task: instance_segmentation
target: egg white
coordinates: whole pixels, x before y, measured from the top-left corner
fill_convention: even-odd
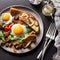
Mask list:
[[[25,26],[20,24],[14,24],[11,29],[11,34],[17,37],[22,36],[25,34],[26,34],[27,30]],[[14,33],[14,28],[17,26],[21,26],[23,29],[23,33],[22,34],[18,36]],[[18,30],[17,29],[17,31],[18,31]]]
[[[3,13],[1,16],[1,21],[6,25],[12,22],[13,17],[12,17],[10,13]],[[3,22],[2,17],[4,14],[9,14],[10,18],[8,21],[4,21]]]

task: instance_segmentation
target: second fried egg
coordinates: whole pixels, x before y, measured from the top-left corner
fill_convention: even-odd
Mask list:
[[[3,13],[1,16],[1,20],[4,24],[8,24],[11,23],[13,18],[10,13]]]
[[[21,36],[25,34],[27,30],[25,26],[20,24],[14,24],[11,29],[13,35],[17,36]]]

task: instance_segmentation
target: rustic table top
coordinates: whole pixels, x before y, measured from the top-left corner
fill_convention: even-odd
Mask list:
[[[27,6],[33,9],[38,12],[42,19],[44,26],[44,35],[42,40],[38,47],[37,47],[33,50],[32,51],[25,54],[22,54],[18,55],[10,53],[4,50],[0,47],[0,60],[38,60],[36,58],[38,54],[41,50],[45,41],[45,35],[48,28],[52,20],[51,17],[45,17],[42,13],[41,11],[42,7],[44,4],[42,2],[40,5],[36,6],[31,5],[28,0],[0,0],[0,11],[5,8],[12,5],[22,5]],[[56,52],[56,48],[54,46],[54,42],[52,42],[47,50],[46,54],[45,55],[44,60],[52,60],[52,57],[55,52]]]

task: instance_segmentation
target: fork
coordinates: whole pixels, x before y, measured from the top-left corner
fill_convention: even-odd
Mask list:
[[[55,23],[51,23],[48,30],[46,34],[46,39],[44,40],[46,40],[44,44],[43,48],[40,52],[37,57],[37,59],[39,59],[43,60],[43,58],[48,47],[52,40],[53,41],[55,38],[56,30]]]

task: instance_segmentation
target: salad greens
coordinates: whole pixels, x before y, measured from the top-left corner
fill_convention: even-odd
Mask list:
[[[20,38],[15,41],[15,42],[22,43],[24,40],[24,38]]]
[[[8,38],[9,42],[11,39],[12,41],[17,39],[12,35],[9,35]]]
[[[4,43],[5,41],[4,35],[5,36],[4,32],[0,31],[0,38]]]
[[[22,36],[17,37],[17,38],[13,35],[10,34],[8,37],[8,41],[12,41],[20,43],[24,41],[26,36],[27,36],[27,33]]]
[[[25,25],[27,29],[27,33],[31,32],[32,30],[26,23]]]

